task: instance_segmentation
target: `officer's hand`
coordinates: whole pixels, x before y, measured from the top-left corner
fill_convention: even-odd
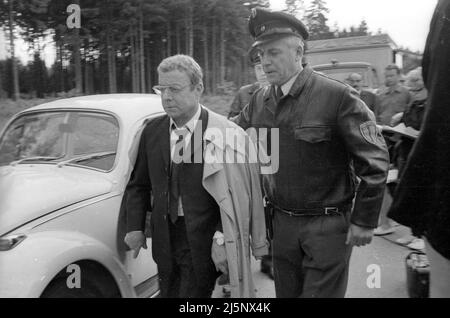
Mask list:
[[[347,236],[346,244],[348,245],[359,246],[363,246],[370,243],[372,239],[373,235],[373,229],[362,227],[351,223]]]
[[[217,271],[220,271],[225,274],[228,274],[228,265],[226,252],[225,248],[225,244],[220,246],[215,242],[217,241],[213,239],[213,242],[211,250],[211,256],[214,263]]]
[[[146,237],[142,231],[134,231],[127,233],[124,240],[127,245],[134,251],[133,257],[137,259],[139,252],[141,248],[147,249],[146,241]]]
[[[402,118],[403,118],[403,114],[405,113],[402,112],[400,113],[398,113],[394,115],[391,119],[390,125],[393,127],[399,124]]]

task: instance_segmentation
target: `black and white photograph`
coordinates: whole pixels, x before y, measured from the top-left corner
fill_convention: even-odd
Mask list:
[[[172,312],[215,316],[221,314],[278,312],[277,298],[450,298],[450,0],[0,0],[0,298],[152,298],[173,299]]]

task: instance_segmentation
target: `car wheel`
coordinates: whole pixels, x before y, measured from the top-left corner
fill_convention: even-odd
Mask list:
[[[103,294],[92,285],[85,282],[82,283],[81,288],[76,288],[70,289],[67,285],[67,281],[64,279],[58,279],[50,284],[43,294],[42,293],[42,298],[103,298]]]
[[[43,298],[116,298],[121,296],[113,279],[101,271],[85,266],[81,269],[82,274],[80,278],[81,278],[80,288],[69,288],[68,285],[67,280],[70,274],[66,274],[65,270],[61,271],[47,287],[41,296]]]

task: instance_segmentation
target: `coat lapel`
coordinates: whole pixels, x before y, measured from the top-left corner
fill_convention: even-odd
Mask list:
[[[204,134],[204,143],[205,147],[203,155],[204,160],[203,175],[203,185],[205,189],[215,200],[222,210],[228,215],[230,220],[234,220],[233,210],[233,206],[229,190],[229,185],[226,173],[226,168],[223,162],[223,157],[222,155],[225,149],[219,149],[220,147],[216,146],[208,134]],[[209,115],[208,128],[212,127],[217,128],[221,126],[216,123],[214,117]]]

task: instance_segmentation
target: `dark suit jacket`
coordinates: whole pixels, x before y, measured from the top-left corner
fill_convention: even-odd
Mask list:
[[[395,220],[412,228],[414,234],[419,235],[424,234],[432,246],[445,257],[450,259],[450,77],[450,0],[440,0],[433,16],[424,54],[423,63],[423,76],[426,87],[429,91],[427,108],[421,133],[413,149],[404,172],[399,183],[389,215]]]
[[[170,144],[169,127],[170,121],[168,116],[164,115],[150,121],[144,129],[141,138],[136,162],[125,192],[127,216],[127,232],[145,230],[145,222],[147,211],[151,211],[152,255],[158,266],[159,274],[169,275],[172,267],[170,240],[168,221],[168,204],[170,161]],[[185,213],[186,229],[194,267],[197,277],[205,278],[211,276],[211,266],[213,266],[211,258],[211,248],[212,238],[218,226],[219,214],[208,213],[199,207],[192,213]],[[202,108],[201,115],[202,131],[198,131],[200,124],[194,133],[204,133],[208,120],[208,112]],[[153,193],[153,206],[150,206],[150,193]],[[202,151],[202,141],[196,151]],[[193,134],[191,141],[195,140]],[[190,207],[193,202],[189,202]]]

